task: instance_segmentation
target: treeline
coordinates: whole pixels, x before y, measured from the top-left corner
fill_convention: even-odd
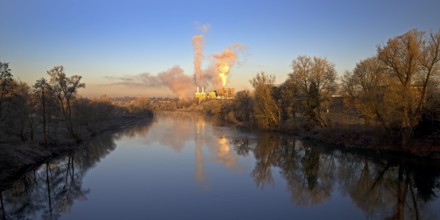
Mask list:
[[[390,39],[386,43],[377,47],[377,54],[358,62],[352,71],[347,71],[342,77],[338,78],[333,64],[325,58],[319,57],[300,56],[292,61],[292,72],[288,74],[288,78],[280,85],[275,85],[275,76],[264,73],[258,73],[250,82],[255,91],[243,91],[237,92],[234,100],[216,104],[210,103],[203,106],[203,111],[217,115],[223,119],[240,125],[253,126],[263,129],[291,131],[300,129],[308,131],[313,130],[330,130],[348,125],[358,126],[384,132],[398,138],[403,144],[416,135],[431,133],[440,127],[440,93],[439,88],[440,66],[440,31],[436,33],[427,33],[416,30],[412,30],[404,34]]]
[[[105,96],[91,99],[80,97],[77,94],[78,89],[84,88],[85,84],[81,81],[82,77],[78,75],[68,76],[65,72],[63,66],[57,66],[48,71],[48,79],[44,78],[39,79],[33,85],[29,85],[14,78],[12,72],[7,63],[0,62],[0,144],[7,144],[34,141],[45,145],[50,144],[54,144],[70,140],[78,141],[87,136],[92,136],[99,132],[117,124],[121,121],[140,114],[152,117],[152,111],[139,100],[121,105],[115,105],[109,97]]]

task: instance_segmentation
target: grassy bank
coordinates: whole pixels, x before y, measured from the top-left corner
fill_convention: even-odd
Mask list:
[[[40,140],[36,140],[23,142],[10,142],[12,143],[2,142],[0,145],[0,190],[7,188],[11,183],[19,179],[24,173],[37,167],[43,163],[49,161],[54,158],[61,156],[73,151],[81,145],[84,145],[102,135],[115,134],[128,128],[141,124],[151,123],[153,119],[153,114],[150,112],[143,114],[135,114],[127,116],[113,118],[113,119],[94,125],[93,129],[82,129],[80,141],[70,138],[59,138],[67,135],[57,135],[56,139],[52,138],[50,143],[46,146]]]
[[[292,115],[291,118],[283,119],[278,126],[269,125],[265,127],[261,126],[252,108],[242,111],[246,107],[240,104],[242,101],[235,99],[233,100],[208,100],[199,104],[194,110],[216,119],[220,124],[234,126],[240,130],[263,130],[277,132],[302,137],[306,139],[315,140],[337,146],[346,149],[369,151],[375,152],[412,155],[420,157],[425,157],[440,158],[440,135],[439,126],[432,123],[427,123],[430,125],[420,125],[410,138],[404,142],[402,139],[401,129],[386,129],[374,124],[367,125],[364,120],[354,115],[351,115],[345,112],[332,112],[323,114],[322,116],[326,122],[325,127],[315,126],[309,126],[307,119],[300,114]]]
[[[427,135],[410,139],[407,143],[402,144],[400,138],[384,131],[375,130],[370,128],[359,126],[340,126],[342,127],[337,127],[322,129],[316,129],[312,131],[304,132],[300,132],[299,135],[304,138],[320,141],[319,142],[331,144],[347,150],[355,150],[370,151],[376,153],[386,153],[410,155],[414,156],[440,159],[440,134],[434,133]]]

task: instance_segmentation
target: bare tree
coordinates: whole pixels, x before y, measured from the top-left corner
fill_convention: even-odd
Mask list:
[[[372,121],[380,122],[383,127],[388,128],[390,116],[386,110],[390,108],[389,103],[386,103],[385,92],[389,91],[388,88],[390,84],[387,80],[385,66],[375,57],[371,57],[357,63],[353,72],[346,72],[343,77],[342,82],[342,88],[345,95],[351,98],[353,106],[361,115],[361,117],[365,119],[366,124],[368,124]]]
[[[255,113],[256,121],[258,125],[265,129],[272,128],[276,129],[280,128],[281,122],[281,112],[277,104],[272,95],[272,91],[274,86],[275,80],[275,76],[271,75],[267,75],[263,72],[256,75],[250,82],[254,89],[255,103]]]
[[[298,90],[298,98],[302,100],[303,114],[307,121],[307,127],[312,127],[316,125],[322,127],[327,127],[327,122],[323,116],[322,112],[327,110],[326,106],[328,103],[332,94],[336,88],[335,77],[336,79],[336,72],[334,68],[334,64],[330,63],[327,59],[318,57],[298,56],[292,63],[293,72],[289,74],[289,78]]]
[[[47,72],[51,78],[50,77],[50,81],[52,92],[56,94],[59,104],[65,119],[67,129],[71,135],[75,138],[77,138],[73,128],[72,117],[72,106],[71,104],[77,92],[77,89],[85,87],[85,83],[81,83],[80,81],[82,77],[78,75],[74,75],[69,77],[66,76],[63,66],[57,66]]]
[[[253,112],[253,100],[249,91],[248,90],[244,90],[236,93],[235,98],[233,101],[233,107],[235,115],[236,118],[240,121],[245,122],[249,122],[251,118],[252,110]]]
[[[416,30],[412,30],[404,34],[388,40],[386,44],[378,47],[378,58],[386,66],[389,76],[397,81],[398,91],[400,95],[401,104],[397,107],[400,109],[400,129],[404,132],[405,136],[411,136],[413,128],[419,123],[425,101],[426,93],[428,87],[433,77],[439,74],[440,48],[440,31],[435,34],[430,34],[427,36],[425,32],[421,32]]]
[[[18,81],[14,90],[14,93],[12,101],[14,113],[9,114],[10,117],[14,118],[15,123],[14,123],[17,130],[17,133],[23,142],[27,139],[27,131],[31,131],[28,133],[33,133],[32,117],[31,113],[32,111],[31,98],[31,94],[30,87],[26,83]]]
[[[13,76],[11,72],[11,70],[8,63],[4,63],[0,62],[0,120],[2,116],[2,106],[7,94],[12,92],[13,84]]]
[[[47,144],[47,139],[46,114],[46,93],[50,90],[49,85],[44,77],[40,79],[35,82],[34,87],[38,93],[39,92],[41,95],[42,112],[43,126],[43,130],[44,142],[46,146]]]
[[[295,84],[291,79],[287,79],[286,81],[279,86],[279,96],[278,101],[277,99],[278,104],[282,110],[283,121],[286,120],[291,122],[290,125],[285,125],[290,128],[293,127],[293,122],[295,119],[295,115],[297,103],[298,101],[296,96],[298,92]]]

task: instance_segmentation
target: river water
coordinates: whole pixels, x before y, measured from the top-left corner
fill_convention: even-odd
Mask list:
[[[160,113],[152,124],[138,125],[117,134],[98,137],[90,143],[67,155],[44,164],[24,176],[9,189],[1,192],[2,209],[0,219],[440,219],[440,166],[438,161],[422,160],[398,157],[385,157],[337,150],[312,142],[271,133],[256,133],[239,131],[232,127],[217,126],[198,115],[187,113]]]

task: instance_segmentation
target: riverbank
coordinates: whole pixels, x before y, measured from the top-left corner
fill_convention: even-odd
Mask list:
[[[251,122],[238,122],[221,118],[216,114],[211,115],[205,114],[218,120],[218,123],[227,126],[235,126],[237,130],[269,131],[289,135],[291,135],[333,146],[341,149],[350,150],[369,151],[369,152],[382,154],[387,153],[396,155],[399,154],[408,156],[423,157],[436,159],[440,159],[440,131],[430,131],[429,133],[421,134],[409,140],[406,144],[402,145],[401,140],[399,137],[383,130],[361,125],[352,125],[338,124],[325,128],[315,128],[306,130],[298,126],[288,129],[273,129],[269,130],[261,129]]]
[[[407,143],[403,144],[399,138],[386,132],[360,126],[349,126],[345,127],[339,127],[315,129],[311,131],[300,131],[295,134],[303,138],[313,140],[332,145],[345,150],[355,150],[368,151],[374,153],[385,154],[383,153],[429,158],[440,159],[440,135],[437,131],[430,134],[410,139]]]
[[[94,127],[96,129],[84,131],[82,134],[80,141],[66,138],[53,140],[46,146],[39,141],[28,141],[20,143],[0,143],[0,191],[8,187],[13,182],[21,178],[22,175],[45,162],[57,157],[64,155],[74,150],[81,145],[85,144],[102,135],[111,134],[115,134],[127,128],[140,124],[151,123],[154,117],[152,113],[150,112],[146,114],[141,114],[119,117],[113,119]]]

